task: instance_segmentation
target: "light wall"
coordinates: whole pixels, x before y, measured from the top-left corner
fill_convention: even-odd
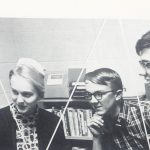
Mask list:
[[[121,76],[125,87],[127,89],[124,95],[127,96],[132,96],[139,95],[144,93],[144,89],[143,78],[138,75],[140,68],[138,62],[138,58],[135,51],[135,45],[137,40],[146,32],[150,29],[150,20],[124,20],[120,21],[116,20],[90,19],[32,19],[0,18],[0,78],[3,84],[7,94],[9,95],[9,87],[8,74],[10,69],[14,67],[15,64],[20,57],[30,57],[35,59],[41,63],[46,69],[51,70],[61,70],[65,69],[69,67],[86,67],[88,72],[89,71],[102,67],[109,67],[116,70]],[[0,108],[8,104],[4,96],[3,92],[0,87]]]

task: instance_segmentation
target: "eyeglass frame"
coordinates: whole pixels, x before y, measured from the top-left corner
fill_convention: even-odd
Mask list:
[[[87,94],[90,94],[90,96],[88,95],[87,98],[86,97],[85,95],[86,100],[87,99],[89,100],[93,99],[92,98],[93,95],[96,99],[97,100],[99,101],[102,100],[103,96],[104,95],[110,92],[116,92],[116,90],[112,90],[103,92],[99,91],[95,91],[94,93],[88,92],[85,93]],[[101,95],[100,99],[99,97],[98,99],[95,94],[99,92]],[[90,99],[88,98],[90,97]]]

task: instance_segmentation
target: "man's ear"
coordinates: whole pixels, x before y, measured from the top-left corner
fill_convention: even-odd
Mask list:
[[[117,101],[121,99],[123,95],[123,94],[122,90],[117,90],[115,96]]]

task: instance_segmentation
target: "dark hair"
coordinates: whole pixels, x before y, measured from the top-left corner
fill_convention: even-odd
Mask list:
[[[148,31],[148,32],[144,34],[141,38],[141,39],[138,40],[136,44],[136,51],[139,56],[140,56],[142,51],[146,48],[150,48],[150,31]]]
[[[35,88],[37,90],[38,94],[41,98],[44,96],[44,75],[39,72],[33,68],[25,65],[20,65],[22,66],[16,66],[14,69],[10,70],[9,74],[9,78],[11,81],[11,77],[14,75],[17,75],[22,77],[29,81]]]
[[[106,85],[110,84],[113,89],[113,90],[117,91],[119,89],[123,90],[123,87],[121,79],[118,73],[111,69],[107,68],[101,68],[99,69],[98,69],[92,72],[87,73],[85,76],[85,80],[88,80],[94,83],[99,84]]]

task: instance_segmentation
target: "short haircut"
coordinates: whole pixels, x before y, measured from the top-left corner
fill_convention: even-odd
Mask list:
[[[20,76],[24,78],[30,82],[34,87],[36,89],[39,96],[39,97],[43,98],[44,94],[44,75],[39,72],[33,68],[25,65],[19,65],[21,66],[16,66],[14,69],[10,70],[9,75],[9,77],[10,81],[13,75]]]
[[[111,85],[111,88],[116,91],[120,89],[121,90],[123,90],[123,87],[121,79],[118,73],[115,71],[111,69],[107,68],[102,68],[98,69],[94,71],[87,73],[85,77],[85,80],[88,80],[94,83],[98,84],[107,85]]]
[[[142,51],[147,48],[150,48],[150,31],[148,31],[148,32],[144,34],[141,38],[141,39],[138,40],[136,44],[136,51],[139,56],[140,56]]]

